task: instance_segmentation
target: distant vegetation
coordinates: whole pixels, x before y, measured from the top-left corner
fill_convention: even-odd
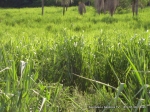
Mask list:
[[[45,112],[101,112],[102,110],[120,112],[135,112],[139,111],[150,112],[150,20],[148,16],[150,13],[150,8],[139,9],[139,15],[135,17],[132,16],[131,9],[125,10],[117,9],[114,16],[110,17],[109,13],[99,15],[93,7],[87,7],[85,14],[81,16],[78,12],[78,7],[70,7],[64,16],[62,16],[62,8],[58,7],[45,7],[45,13],[43,17],[41,14],[41,8],[35,8],[5,9],[1,8],[0,11],[0,112],[30,112],[28,111],[37,112],[35,111]],[[111,108],[104,108],[107,106],[111,106]]]
[[[41,0],[1,0],[0,3],[0,7],[20,7],[18,8],[25,7],[37,7],[41,6]],[[45,6],[61,6],[61,3],[60,2],[61,0],[44,0],[45,4]],[[119,0],[120,4],[119,3],[120,7],[125,8],[129,7],[131,5],[131,1],[134,1],[132,0]],[[72,0],[75,1],[70,5],[73,6],[77,6],[79,2],[82,2],[80,1],[87,3],[89,2],[87,1],[90,1],[91,5],[94,6],[94,0]],[[143,6],[147,6],[148,5],[150,1],[148,0],[139,0],[139,4]],[[56,3],[56,1],[60,1],[59,2]]]

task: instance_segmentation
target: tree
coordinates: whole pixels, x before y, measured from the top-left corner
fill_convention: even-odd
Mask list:
[[[42,1],[42,16],[44,13],[44,0],[40,0]]]

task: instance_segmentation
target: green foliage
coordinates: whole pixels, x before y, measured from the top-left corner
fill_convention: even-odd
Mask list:
[[[89,108],[89,106],[101,106],[108,111],[112,111],[103,107],[105,106],[120,106],[120,108],[115,108],[115,111],[137,111],[137,109],[141,109],[143,111],[148,112],[150,101],[149,90],[150,92],[150,79],[149,75],[150,63],[150,35],[149,18],[147,17],[150,13],[149,8],[139,9],[139,15],[136,17],[132,17],[131,10],[123,10],[121,14],[117,11],[113,18],[108,14],[104,14],[98,15],[95,11],[93,7],[87,7],[87,13],[82,16],[78,14],[77,7],[69,7],[69,8],[65,16],[62,16],[62,8],[57,7],[45,7],[45,15],[41,16],[41,8],[6,9],[1,9],[0,12],[0,61],[0,112],[19,111],[23,112],[30,111],[44,111],[42,112],[52,111],[56,112],[79,111],[83,112],[87,111],[91,112],[96,110],[96,108]],[[131,108],[128,106],[143,106],[146,108]],[[78,74],[80,77],[75,76],[74,74]],[[97,111],[101,111],[98,108]]]

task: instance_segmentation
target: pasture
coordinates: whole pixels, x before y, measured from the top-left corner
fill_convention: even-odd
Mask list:
[[[139,9],[139,15],[134,17],[133,18],[131,10],[119,10],[119,8],[111,18],[109,13],[98,15],[93,7],[86,7],[86,13],[81,16],[78,12],[78,7],[70,7],[63,17],[61,7],[45,7],[43,17],[41,14],[41,8],[24,8],[4,9],[0,8],[0,112],[38,112],[99,112],[103,111],[126,112],[141,111],[146,112],[150,111],[150,21],[149,17],[150,13],[150,8]]]

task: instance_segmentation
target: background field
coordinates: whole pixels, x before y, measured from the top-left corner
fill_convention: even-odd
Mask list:
[[[82,16],[78,14],[77,7],[70,7],[64,16],[62,16],[62,8],[58,7],[45,7],[44,12],[45,10],[44,16],[41,15],[41,8],[0,9],[0,88],[0,112],[24,112],[31,111],[35,112],[39,111],[44,112],[92,112],[111,111],[118,112],[122,111],[126,112],[139,111],[149,112],[150,108],[150,50],[150,20],[149,18],[150,12],[149,8],[140,9],[138,17],[132,17],[131,10],[117,10],[114,16],[110,17],[109,13],[99,15],[96,13],[93,7],[87,7],[87,13]],[[104,106],[111,106],[112,108],[104,108]],[[119,108],[112,109],[115,106],[119,106]]]

